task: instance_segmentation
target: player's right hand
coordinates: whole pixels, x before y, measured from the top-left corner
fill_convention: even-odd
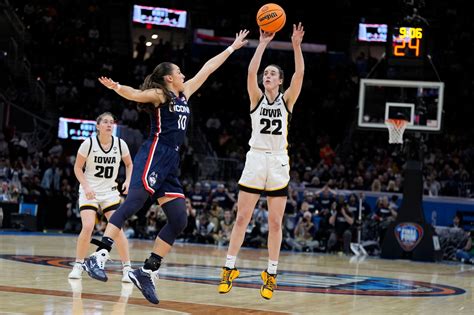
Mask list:
[[[111,79],[107,77],[99,77],[98,79],[100,83],[104,85],[106,87],[110,89],[114,90],[118,89],[119,85],[119,83],[114,81]]]
[[[275,34],[275,33],[266,32],[261,29],[260,30],[260,36],[259,41],[264,43],[268,43],[274,38]]]
[[[248,40],[245,39],[249,32],[248,30],[244,29],[245,30],[240,30],[239,33],[236,33],[236,37],[232,45],[231,46],[236,50],[244,46],[248,43]]]

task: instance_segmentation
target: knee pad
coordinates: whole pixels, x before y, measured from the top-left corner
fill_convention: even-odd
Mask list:
[[[162,208],[167,217],[168,221],[166,225],[162,228],[158,236],[164,241],[171,245],[173,244],[175,240],[182,232],[185,228],[187,224],[187,216],[185,202],[184,198],[177,198],[164,204]]]
[[[147,199],[148,199],[149,195],[144,188],[140,189],[133,189],[129,190],[129,193],[124,202],[120,206],[113,214],[108,222],[121,229],[125,221],[139,210],[141,209]]]

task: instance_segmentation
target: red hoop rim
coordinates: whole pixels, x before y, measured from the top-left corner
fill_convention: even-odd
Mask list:
[[[409,121],[402,119],[387,119],[386,122],[388,124],[394,125],[395,127],[399,128],[404,126],[409,123],[407,122]]]

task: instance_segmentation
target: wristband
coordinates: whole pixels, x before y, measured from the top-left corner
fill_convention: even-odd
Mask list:
[[[236,50],[231,46],[229,46],[225,49],[231,54]]]

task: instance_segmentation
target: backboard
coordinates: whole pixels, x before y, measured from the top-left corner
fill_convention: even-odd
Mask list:
[[[408,121],[406,130],[432,132],[439,132],[441,127],[443,108],[444,86],[443,82],[410,81],[402,80],[368,79],[361,79],[359,95],[359,101],[358,126],[364,128],[387,129],[385,122],[388,119],[404,119]]]

